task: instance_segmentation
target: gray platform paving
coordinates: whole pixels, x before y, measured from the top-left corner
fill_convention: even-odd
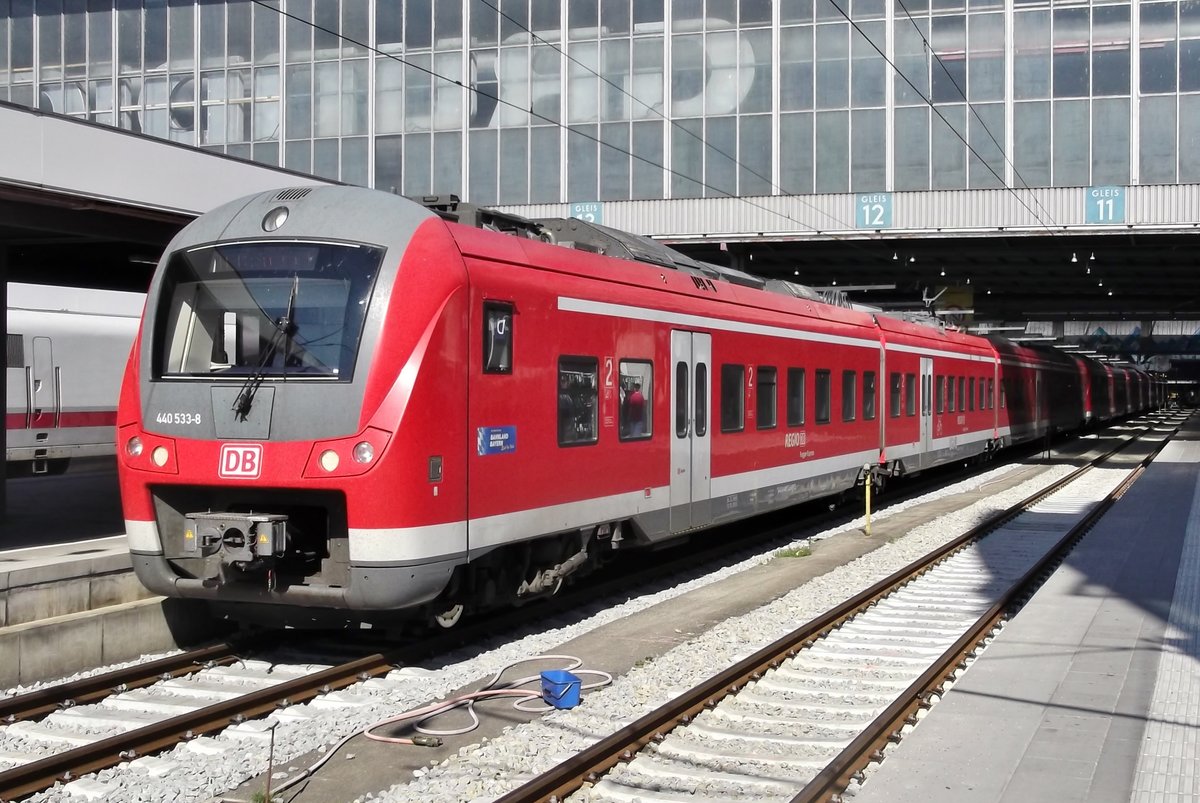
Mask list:
[[[871,775],[854,799],[858,803],[918,801],[922,803],[1027,803],[1045,801],[1172,803],[1200,798],[1200,419],[1193,417],[1177,437],[944,697]]]

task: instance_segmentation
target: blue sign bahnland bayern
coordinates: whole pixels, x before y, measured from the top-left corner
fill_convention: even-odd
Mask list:
[[[1125,188],[1120,186],[1094,186],[1085,188],[1085,207],[1086,211],[1085,222],[1089,224],[1109,224],[1125,222]]]
[[[516,426],[502,426],[500,427],[478,427],[477,432],[477,454],[482,456],[514,452],[516,448]]]
[[[572,202],[569,207],[569,217],[583,220],[590,223],[603,224],[603,202]]]
[[[892,194],[888,192],[878,192],[874,193],[859,193],[855,194],[856,214],[856,228],[863,229],[883,229],[892,227]]]

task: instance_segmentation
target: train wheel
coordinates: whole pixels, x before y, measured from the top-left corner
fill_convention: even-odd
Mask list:
[[[433,615],[433,621],[440,627],[444,629],[450,629],[457,625],[461,619],[464,611],[464,606],[461,604],[455,604],[441,613]]]

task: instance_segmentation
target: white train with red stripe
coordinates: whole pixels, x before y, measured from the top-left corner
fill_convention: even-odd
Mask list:
[[[142,312],[145,294],[110,290],[17,283],[7,284],[6,419],[6,458],[8,474],[55,473],[64,470],[72,457],[113,455],[118,391]]]
[[[453,623],[462,612],[555,592],[568,576],[597,566],[616,551],[660,544],[702,528],[853,489],[854,485],[982,456],[1004,444],[1086,424],[1085,361],[1052,352],[1024,348],[825,303],[810,291],[695,262],[650,240],[574,221],[526,221],[448,201],[431,209],[400,197],[355,188],[331,187],[264,193],[223,206],[190,224],[170,244],[151,285],[145,318],[121,394],[118,423],[123,504],[136,571],[151,590],[299,623],[332,611],[347,618],[392,618],[403,609]],[[1052,403],[1066,393],[1078,395],[1065,418]],[[1151,405],[1148,397],[1113,416]]]

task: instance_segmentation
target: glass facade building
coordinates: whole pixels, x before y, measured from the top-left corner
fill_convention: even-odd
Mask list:
[[[576,201],[1107,185],[1200,183],[1200,0],[1138,2],[1011,0],[542,0],[0,0],[0,99],[262,162],[410,195],[453,192],[474,203],[515,205]]]

